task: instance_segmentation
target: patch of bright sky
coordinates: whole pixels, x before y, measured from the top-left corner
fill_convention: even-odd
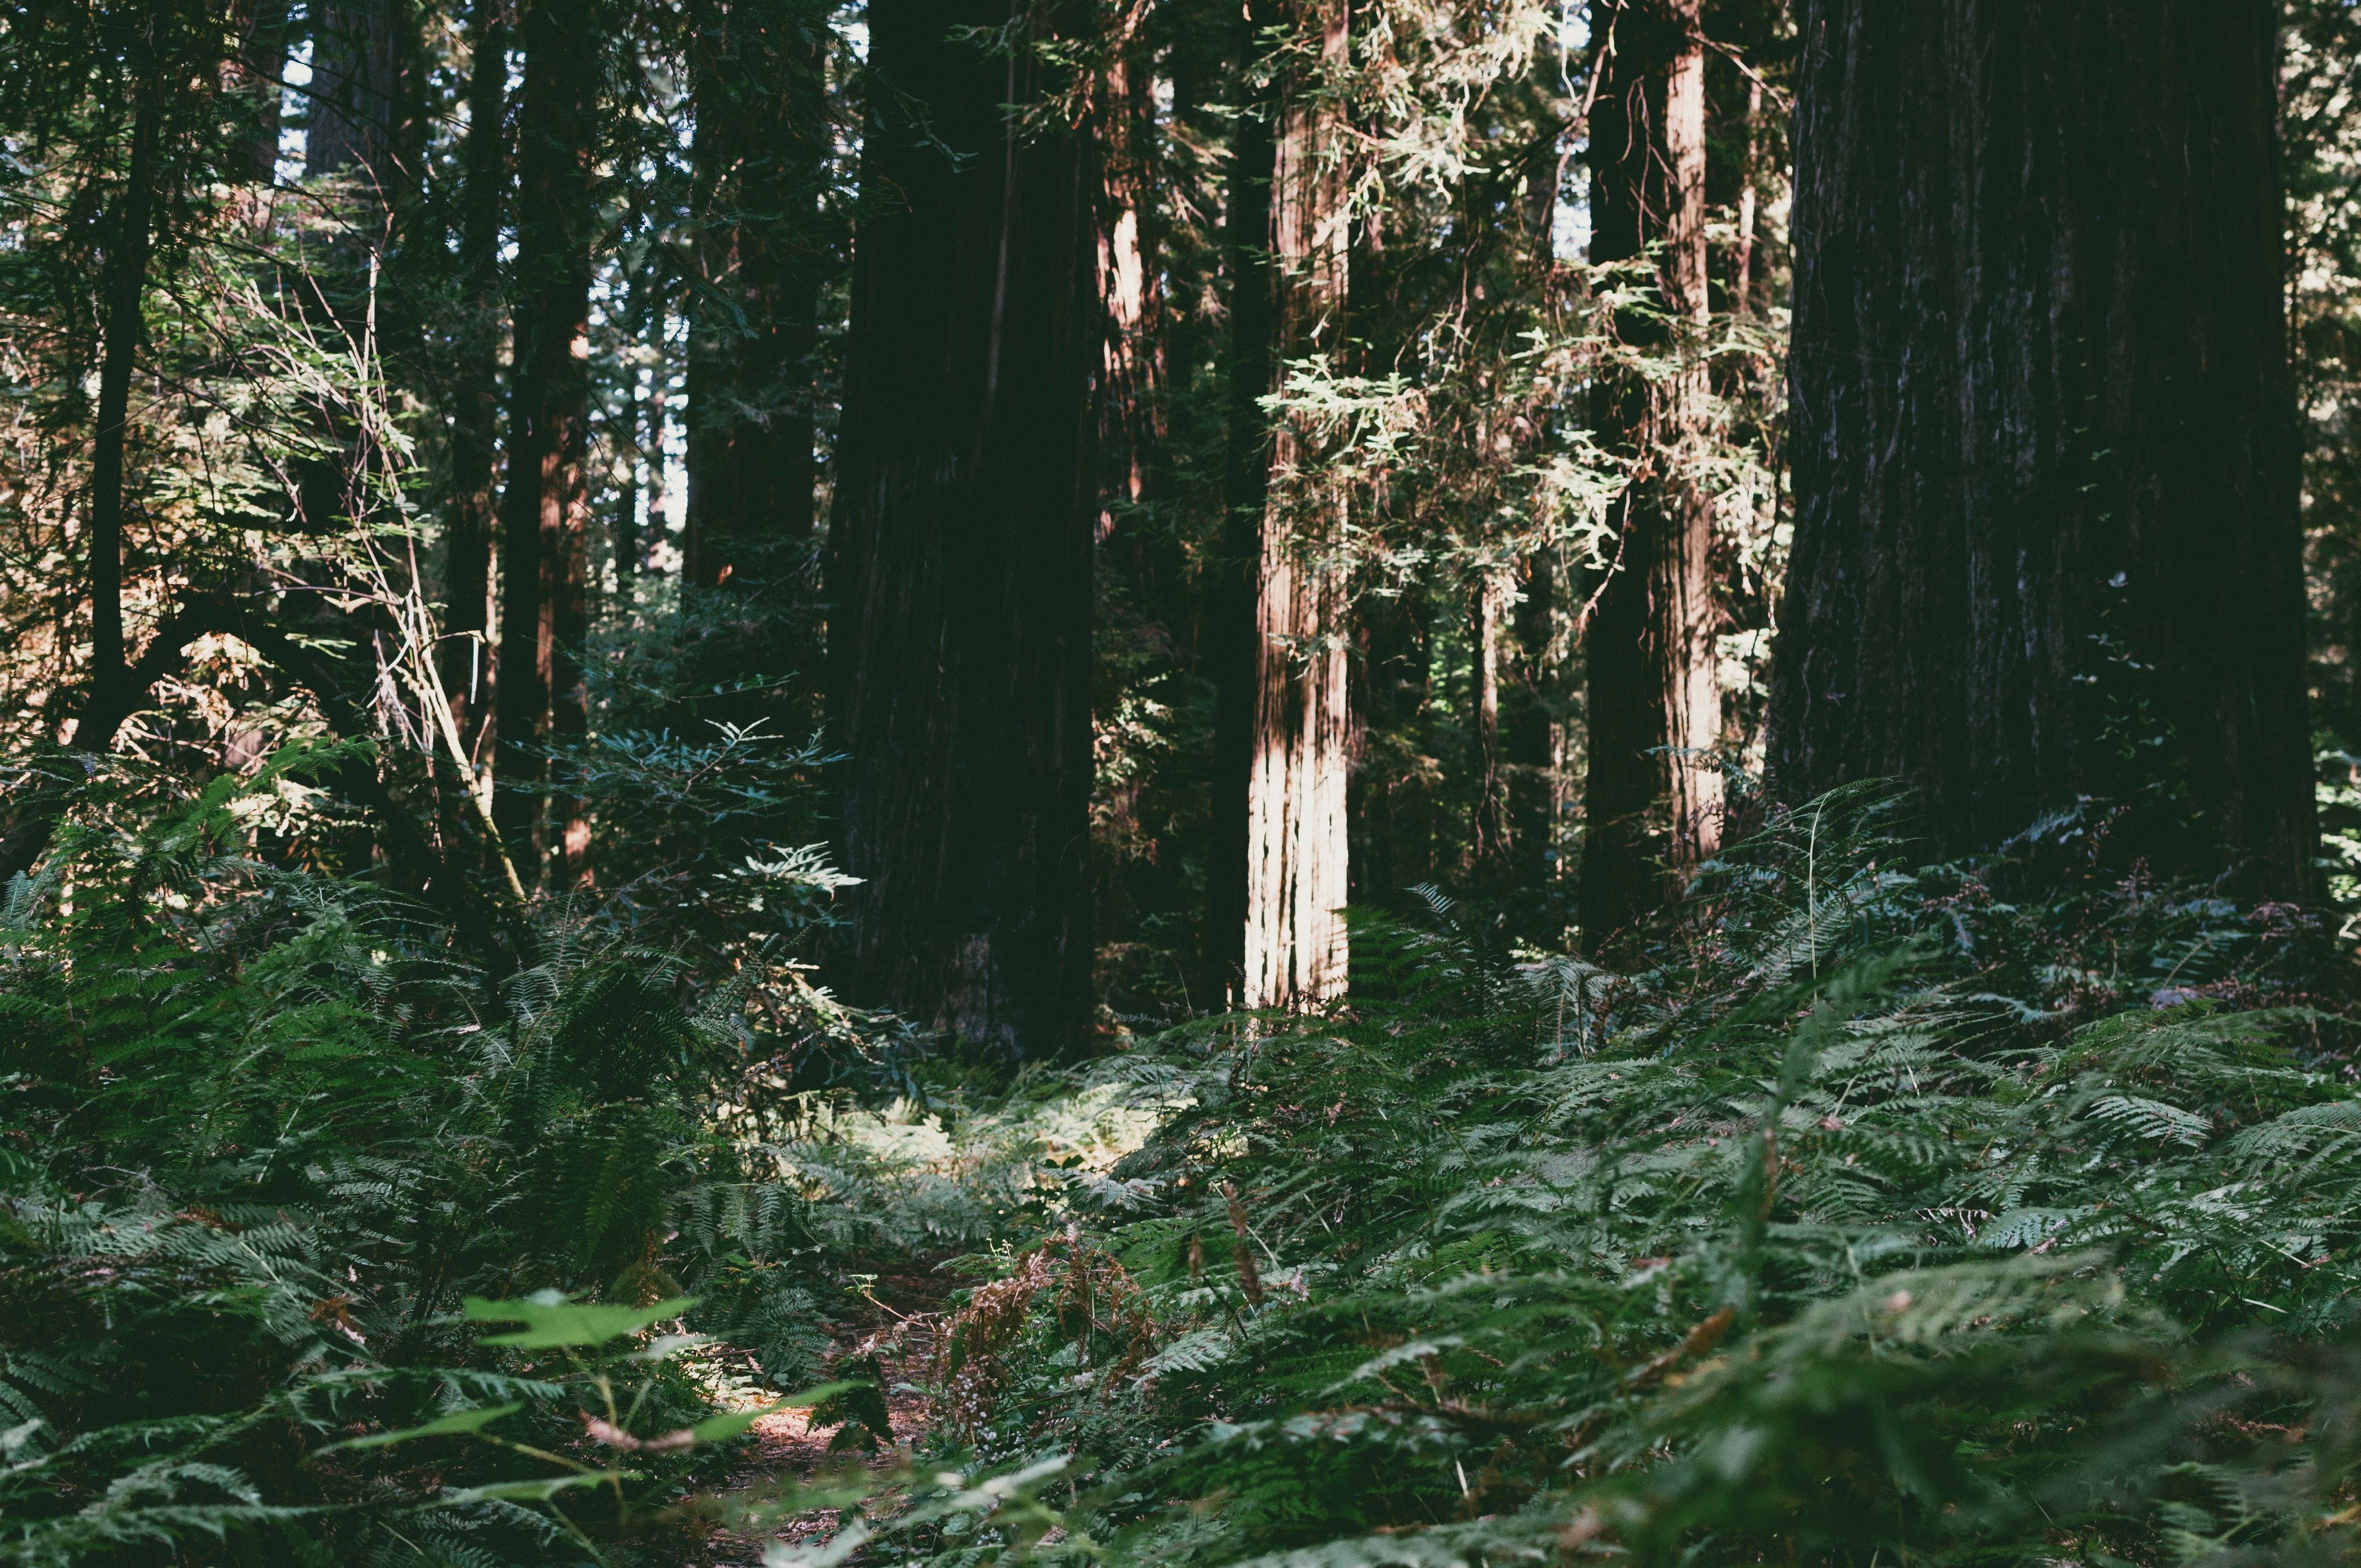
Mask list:
[[[302,180],[306,167],[308,135],[300,123],[304,115],[312,74],[313,40],[305,38],[297,45],[285,63],[281,104],[281,126],[273,173],[276,182],[287,185]]]
[[[1585,142],[1584,126],[1574,126],[1570,141],[1577,156],[1569,159],[1554,209],[1552,251],[1559,260],[1576,260],[1587,258],[1591,237],[1587,182],[1579,177],[1579,153]],[[1556,56],[1561,74],[1561,93],[1574,100],[1575,83],[1571,66],[1589,45],[1589,27],[1586,8],[1570,0],[1562,0],[1558,23]]]

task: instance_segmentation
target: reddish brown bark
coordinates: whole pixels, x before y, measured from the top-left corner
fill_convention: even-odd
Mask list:
[[[1243,1003],[1250,1007],[1293,1006],[1341,994],[1346,981],[1347,954],[1343,911],[1348,896],[1347,791],[1351,717],[1347,695],[1346,586],[1343,559],[1345,495],[1324,466],[1323,441],[1307,422],[1292,414],[1278,418],[1271,432],[1270,478],[1257,555],[1253,651],[1256,675],[1246,803],[1246,855]],[[1274,338],[1279,363],[1342,351],[1350,243],[1341,144],[1342,120],[1327,78],[1347,60],[1350,17],[1345,0],[1303,0],[1294,22],[1314,55],[1282,88],[1270,192],[1270,250],[1278,278]]]
[[[1619,374],[1601,385],[1597,422],[1640,466],[1615,508],[1619,554],[1587,633],[1589,751],[1580,898],[1585,941],[1595,947],[1660,905],[1684,872],[1719,846],[1722,778],[1711,752],[1720,740],[1710,499],[1681,469],[1703,435],[1704,370],[1696,366],[1657,382]],[[1660,317],[1631,313],[1617,324],[1625,342],[1679,356],[1692,344],[1708,312],[1706,247],[1704,65],[1696,0],[1628,5],[1616,16],[1606,77],[1591,115],[1593,260],[1623,261],[1655,251]]]
[[[588,448],[589,293],[598,215],[590,187],[601,49],[595,9],[552,0],[524,0],[521,22],[525,56],[518,135],[519,194],[508,485],[502,502],[502,610],[498,718],[504,788],[498,817],[512,855],[530,876],[555,849],[558,880],[570,883],[587,868],[588,828],[574,802],[558,800],[551,827],[540,799],[549,781],[544,748],[577,740],[588,731],[588,695],[579,661],[588,626],[588,499],[585,470]]]

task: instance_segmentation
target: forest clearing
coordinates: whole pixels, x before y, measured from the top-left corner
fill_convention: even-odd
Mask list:
[[[2361,1561],[2361,5],[2275,0],[0,0],[0,1567],[878,1568],[2156,1567]]]

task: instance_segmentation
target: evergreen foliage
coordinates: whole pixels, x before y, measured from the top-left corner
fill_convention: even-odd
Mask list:
[[[2168,676],[2103,614],[2086,656],[2093,790],[1980,856],[1931,862],[1883,784],[1782,810],[1762,797],[1765,675],[1787,554],[1788,101],[1804,42],[1784,0],[1016,5],[1002,26],[900,27],[967,99],[948,173],[996,194],[950,214],[923,254],[994,297],[1057,214],[1059,385],[1098,404],[1070,421],[1010,393],[998,313],[939,323],[1000,399],[982,422],[1055,424],[1060,467],[1058,608],[986,602],[1014,555],[935,560],[938,614],[890,595],[850,634],[838,448],[861,246],[914,206],[875,139],[890,125],[938,160],[945,106],[873,60],[870,12],[785,0],[0,0],[0,1564],[1106,1564],[1113,1568],[1508,1568],[1510,1563],[2306,1563],[2361,1556],[2361,1140],[2349,945],[2361,883],[2361,514],[2355,510],[2361,32],[2351,0],[2290,0],[2280,81],[2327,903],[2249,904],[2162,745]],[[1277,650],[1346,660],[1351,992],[1291,1013],[1224,1013],[1226,683],[1256,656],[1228,597],[1295,485],[1320,493],[1334,619]],[[1587,670],[1630,486],[1707,496],[1727,834],[1679,900],[1606,947],[1576,927]],[[978,778],[1029,808],[1029,740],[975,713],[1031,696],[1016,631],[1073,653],[1054,735],[1066,826],[988,845],[929,806],[848,866],[840,786],[851,749],[840,674],[861,639],[939,675],[955,613],[978,635],[927,802]],[[1000,920],[1063,919],[1094,1058],[1055,1067],[960,1049],[940,1025],[994,997],[844,995],[848,894],[908,899],[890,850],[931,833],[983,870],[942,878],[953,948]],[[1701,30],[1708,300],[1675,328],[1651,258],[1595,258],[1582,171],[1619,22],[1645,6]],[[1271,329],[1273,140],[1316,108],[1336,327],[1300,357]],[[574,425],[544,475],[515,330],[557,261],[588,313],[541,340]],[[1673,441],[1601,414],[1602,390],[1679,385],[1693,422]],[[833,1458],[766,1475],[749,1432],[786,1409]],[[972,430],[894,482],[950,495]],[[500,732],[500,663],[535,702]],[[1319,469],[1272,473],[1273,426]]]
[[[1502,969],[1455,938],[1381,921],[1361,927],[1353,1003],[1322,1017],[1231,1021],[1107,1062],[1100,1075],[1161,1112],[1157,1134],[1120,1168],[1124,1207],[1013,1253],[952,1323],[948,1369],[982,1455],[1006,1463],[1071,1453],[1065,1529],[1125,1562],[1449,1563],[1600,1557],[1745,1562],[2341,1560],[2352,1551],[2354,1189],[2361,1104],[2333,1061],[2309,1054],[2323,1019],[2270,981],[2268,920],[2136,887],[2039,911],[1993,905],[1960,867],[1902,871],[1872,810],[1841,800],[1781,822],[1718,868],[1720,896],[1658,969],[1620,976],[1563,959]],[[2125,996],[2101,1003],[2086,975],[2040,974],[2005,955],[2034,928],[2053,956],[2102,905]],[[2188,918],[2251,946],[2244,959],[2195,958]],[[2234,1009],[2195,992],[2235,984],[2282,1005]]]
[[[27,1563],[87,1562],[119,1550],[240,1560],[258,1549],[303,1561],[544,1562],[572,1540],[676,1531],[643,1507],[715,1465],[705,1451],[752,1420],[707,1420],[716,1397],[739,1384],[776,1394],[811,1380],[826,1342],[818,1305],[840,1288],[810,1220],[809,1190],[715,1127],[716,1103],[748,1074],[741,992],[691,991],[675,960],[563,919],[535,934],[536,962],[497,975],[473,964],[417,906],[367,886],[272,867],[244,852],[247,839],[334,757],[317,751],[283,752],[249,782],[225,775],[199,794],[76,819],[40,879],[16,881],[6,905],[5,1225],[0,1227],[0,1400],[8,1414],[0,1556]],[[624,1334],[659,1322],[688,1332],[644,1348]],[[526,1319],[526,1337],[479,1334],[476,1320]],[[728,1359],[697,1334],[709,1326],[729,1335]]]

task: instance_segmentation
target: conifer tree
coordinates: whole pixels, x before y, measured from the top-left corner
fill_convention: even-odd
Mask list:
[[[985,0],[899,0],[872,11],[862,186],[828,566],[832,727],[842,751],[840,864],[857,877],[844,970],[850,992],[1011,1056],[1055,1058],[1081,1048],[1091,1010],[1089,631],[1095,502],[1092,379],[1103,353],[1091,221],[1096,180],[1089,143],[1042,109],[1055,81],[1046,29],[1069,16]]]
[[[1614,505],[1614,557],[1587,635],[1589,749],[1579,911],[1586,941],[1594,947],[1654,908],[1670,891],[1667,877],[1711,854],[1720,837],[1721,784],[1713,749],[1720,742],[1711,499],[1685,470],[1695,459],[1707,387],[1695,344],[1708,314],[1705,75],[1697,0],[1646,0],[1598,16],[1599,88],[1590,119],[1592,260],[1611,263],[1654,256],[1655,309],[1623,312],[1617,330],[1627,345],[1672,350],[1677,367],[1668,378],[1610,371],[1598,389],[1597,422],[1635,460],[1631,480]]]
[[[1234,175],[1232,412],[1227,553],[1232,558],[1222,738],[1217,739],[1216,854],[1231,896],[1215,898],[1213,919],[1240,921],[1234,996],[1247,1007],[1288,1006],[1338,995],[1347,978],[1343,910],[1349,894],[1347,613],[1344,532],[1346,489],[1326,464],[1323,434],[1291,413],[1265,422],[1256,404],[1295,361],[1343,356],[1350,247],[1338,76],[1347,65],[1350,13],[1341,0],[1307,0],[1275,18],[1293,35],[1274,60],[1268,130],[1243,129]],[[1251,190],[1268,168],[1268,195]]]
[[[497,717],[504,781],[499,820],[512,856],[537,868],[554,850],[560,879],[569,883],[587,867],[588,825],[570,801],[555,803],[555,843],[539,801],[547,775],[544,747],[581,738],[587,731],[589,707],[580,661],[588,629],[588,319],[598,215],[593,181],[603,55],[604,5],[520,0],[524,65],[519,109],[514,324],[506,488],[501,506],[501,622]]]
[[[351,173],[361,190],[381,193],[396,180],[393,140],[398,84],[396,0],[324,0],[314,7],[311,82],[307,93],[306,173],[313,176]]]
[[[1894,775],[1917,787],[1929,837],[1957,850],[1990,846],[2096,796],[2131,813],[2109,831],[2114,846],[2158,866],[2238,860],[2252,891],[2301,898],[2312,889],[2315,839],[2306,690],[2297,431],[2288,357],[2275,72],[2279,7],[2265,0],[2163,7],[2131,0],[1998,11],[1956,0],[1904,6],[1806,0],[1795,121],[1795,322],[1791,362],[1795,542],[1776,651],[1769,777],[1777,797],[1797,803],[1849,780]]]
[[[494,470],[498,455],[500,297],[499,246],[509,197],[510,0],[476,0],[469,12],[467,127],[461,148],[456,252],[459,314],[452,332],[445,546],[442,678],[463,743],[480,766],[491,762],[485,741],[490,713],[492,558],[499,515]]]
[[[726,572],[740,588],[772,584],[801,569],[813,532],[815,496],[813,353],[822,258],[817,219],[829,133],[824,80],[829,33],[825,9],[808,0],[707,0],[696,9],[690,47],[695,115],[697,280],[688,359],[688,485],[684,581],[698,589],[715,587]]]

